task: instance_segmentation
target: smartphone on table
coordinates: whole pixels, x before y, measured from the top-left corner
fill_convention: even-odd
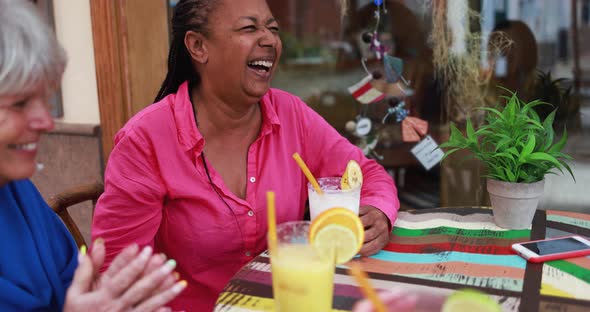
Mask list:
[[[570,236],[566,237],[562,237],[540,240],[518,243],[512,245],[512,249],[530,262],[537,263],[548,261],[584,256],[590,255],[590,241],[584,237],[578,236]]]

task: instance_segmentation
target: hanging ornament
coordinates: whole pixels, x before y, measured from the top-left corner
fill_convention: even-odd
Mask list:
[[[400,58],[391,56],[386,54],[383,60],[386,77],[386,81],[389,83],[397,83],[400,90],[406,96],[410,96],[413,94],[413,90],[406,88],[410,86],[410,82],[405,79],[403,75],[403,60]],[[399,84],[400,80],[406,86],[402,86]]]
[[[373,1],[376,6],[377,6],[378,10],[382,7],[383,7],[383,9],[384,13],[388,13],[387,12],[385,1],[381,0],[375,0]]]
[[[357,101],[363,104],[369,104],[377,102],[385,98],[385,94],[380,91],[376,89],[370,84],[373,79],[373,75],[368,75],[358,83],[348,88],[348,90]]]
[[[368,31],[364,31],[361,37],[363,42],[367,44],[370,44],[372,42],[373,38],[373,33],[372,33]]]
[[[362,38],[363,42],[369,44],[370,51],[374,52],[377,59],[381,60],[389,49],[383,44],[379,40],[378,32],[381,20],[381,7],[383,7],[383,12],[387,13],[385,6],[385,2],[382,0],[374,0],[374,4],[375,4],[377,8],[374,12],[374,14],[376,21],[375,27],[372,33],[367,31],[362,34]]]
[[[395,106],[391,105],[383,119],[381,123],[385,123],[391,116],[395,116],[396,122],[401,123],[402,129],[402,140],[405,142],[417,142],[421,140],[421,137],[426,135],[428,131],[428,122],[418,118],[414,117],[408,116],[408,111],[405,107],[405,102],[401,101]]]
[[[402,79],[403,66],[403,62],[401,58],[391,56],[386,54],[383,59],[383,61],[385,72],[386,81],[389,83],[395,83]]]
[[[373,123],[369,118],[365,117],[362,114],[358,116],[357,115],[356,120],[351,120],[347,122],[345,127],[346,131],[358,138],[359,140],[356,145],[361,149],[364,154],[368,157],[377,159],[382,160],[383,156],[377,153],[375,150],[376,147],[379,142],[379,134],[372,134],[373,130]]]
[[[402,101],[400,103],[395,106],[390,105],[390,106],[387,111],[387,113],[382,120],[382,123],[386,123],[386,122],[391,116],[395,116],[396,120],[397,123],[401,122],[406,118],[408,114],[408,110],[406,109],[405,108],[405,103],[406,102]]]
[[[352,120],[349,120],[345,125],[345,130],[350,133],[353,134],[355,133],[356,127],[356,122]]]
[[[361,34],[362,41],[369,46],[369,51],[376,59],[381,60],[383,69],[369,70],[367,66],[367,57],[361,57],[361,63],[366,74],[362,80],[347,89],[358,102],[366,105],[361,105],[361,112],[357,118],[346,123],[346,130],[360,139],[357,145],[367,156],[382,160],[383,156],[378,154],[375,149],[379,142],[379,137],[371,120],[365,116],[367,105],[381,101],[386,97],[390,97],[390,106],[385,117],[383,118],[382,123],[394,118],[396,122],[402,124],[402,137],[405,142],[420,141],[420,136],[426,134],[428,127],[428,123],[420,119],[408,116],[408,111],[405,107],[404,99],[413,94],[413,90],[409,88],[409,83],[403,76],[403,60],[388,54],[391,47],[381,42],[379,35],[379,29],[381,21],[381,10],[386,13],[385,0],[372,0],[376,7],[374,14],[376,20],[375,29],[366,31]]]
[[[374,52],[377,59],[380,60],[382,59],[388,50],[388,48],[379,41],[377,32],[374,32],[372,40],[369,47],[372,52]]]
[[[356,130],[355,128],[356,134],[357,136],[362,137],[367,136],[371,131],[372,127],[372,123],[370,119],[365,117],[361,117],[356,124]]]
[[[376,58],[379,60],[383,59],[383,65],[387,83],[395,83],[400,80],[404,82],[406,86],[409,86],[409,82],[403,77],[403,59],[386,54],[391,48],[379,41],[379,36],[378,31],[381,18],[380,8],[382,4],[384,8],[384,0],[375,0],[374,3],[378,7],[375,11],[375,16],[377,20],[375,28],[373,32],[367,31],[363,32],[361,36],[362,41],[369,44],[369,50],[374,53]],[[367,59],[363,57],[361,61],[365,70],[369,75],[369,71],[365,63]],[[381,79],[376,77],[375,77],[375,79]],[[400,88],[400,90],[404,90]]]
[[[426,135],[428,131],[428,122],[424,120],[415,117],[407,116],[402,122],[402,140],[405,142],[417,142],[421,140],[421,137]]]
[[[373,78],[373,79],[378,80],[380,80],[383,76],[383,74],[378,70],[374,70],[371,74]]]

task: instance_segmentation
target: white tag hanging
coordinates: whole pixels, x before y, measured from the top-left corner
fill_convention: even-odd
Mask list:
[[[440,149],[438,145],[430,135],[428,135],[415,146],[413,147],[411,151],[418,160],[423,166],[427,170],[429,170],[441,161],[445,153]]]
[[[356,127],[356,133],[357,135],[362,137],[368,135],[370,132],[372,127],[372,123],[370,119],[368,118],[362,118],[358,120]]]

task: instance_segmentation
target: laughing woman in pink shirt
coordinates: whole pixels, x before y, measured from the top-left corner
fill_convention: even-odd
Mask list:
[[[270,88],[271,78],[278,65],[282,48],[277,21],[273,17],[265,0],[180,0],[177,5],[172,19],[173,39],[170,51],[167,76],[153,104],[136,115],[118,132],[105,174],[105,190],[96,207],[92,232],[94,238],[104,238],[107,244],[107,261],[129,244],[150,245],[176,260],[178,273],[188,282],[188,288],[170,305],[177,310],[210,311],[222,288],[242,266],[266,249],[266,214],[265,191],[274,190],[277,195],[277,222],[303,219],[307,194],[306,179],[291,156],[298,151],[316,176],[340,176],[351,158],[361,165],[365,180],[361,194],[360,216],[367,230],[362,255],[376,254],[387,243],[389,231],[396,217],[399,203],[393,181],[379,164],[365,158],[362,152],[340,135],[323,119],[297,97],[283,91]]]

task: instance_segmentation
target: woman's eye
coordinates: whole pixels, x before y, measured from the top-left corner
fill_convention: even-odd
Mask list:
[[[27,100],[22,100],[17,102],[12,105],[13,108],[20,109],[25,108],[28,102]]]
[[[270,32],[277,33],[280,31],[279,27],[273,26],[274,27],[269,27],[269,31],[270,30],[272,31]]]
[[[256,31],[257,29],[258,28],[254,25],[249,25],[247,26],[246,26],[240,29],[243,29],[241,30]]]

